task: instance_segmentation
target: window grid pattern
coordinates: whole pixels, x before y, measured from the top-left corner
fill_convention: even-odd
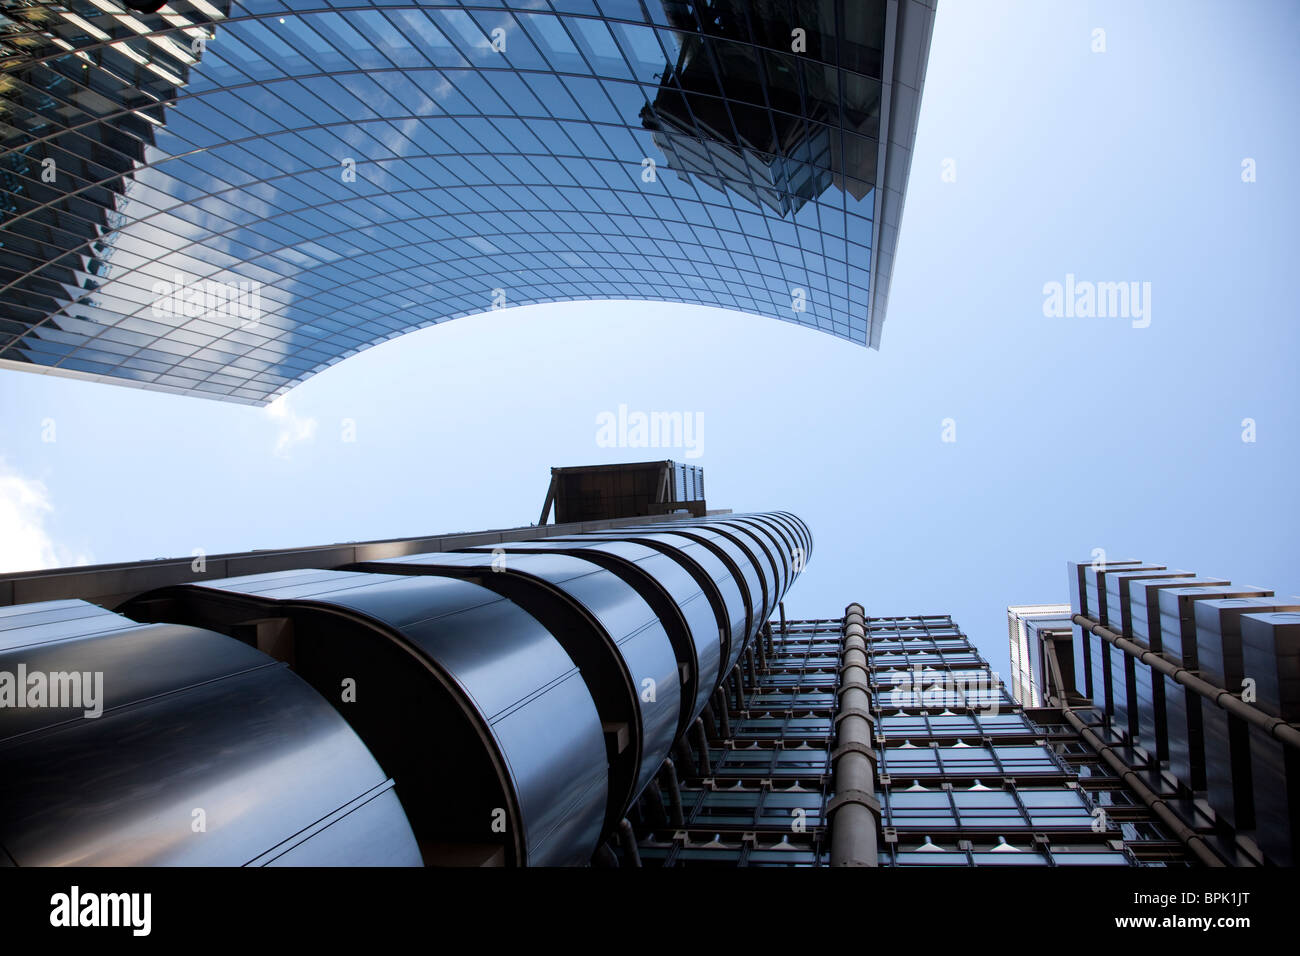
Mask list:
[[[850,41],[798,3],[766,5],[703,24],[692,6],[623,0],[431,3],[331,0],[173,1],[171,15],[113,12],[115,1],[68,0],[63,16],[48,17],[16,0],[0,3],[0,49],[9,61],[0,160],[0,358],[230,400],[261,403],[353,353],[412,330],[505,305],[599,298],[677,301],[739,309],[866,344],[885,3],[873,0],[863,22],[880,27]],[[791,53],[788,39],[795,21],[809,28],[807,51]]]
[[[985,661],[947,617],[869,619],[868,654],[878,715],[876,732],[883,834],[881,864],[904,866],[943,865],[1164,865],[1183,861],[1183,854],[1152,824],[1146,808],[1128,801],[1115,813],[1101,793],[1090,791],[1062,752],[1067,740],[1078,740],[1065,727],[1037,725],[995,682]],[[919,675],[924,683],[969,688],[972,672],[983,672],[988,690],[933,705],[891,706],[891,692],[914,685]],[[1130,842],[1151,844],[1144,855],[1133,853]]]
[[[988,665],[946,616],[868,620],[868,667],[876,681],[877,794],[882,808],[878,861],[883,866],[1025,866],[1181,865],[1187,861],[1183,849],[1151,821],[1150,813],[1113,779],[1101,787],[1076,774],[1074,762],[1057,751],[1067,736],[1060,725],[1040,726],[1005,694],[943,708],[888,706],[879,693],[885,683],[877,667],[894,670],[918,660],[935,673],[967,675]],[[728,695],[729,738],[712,734],[707,777],[677,761],[682,777],[683,827],[639,829],[641,862],[653,866],[820,866],[829,863],[826,809],[834,794],[831,752],[834,748],[835,684],[825,687],[815,678],[838,669],[841,620],[788,621],[784,634],[773,624],[772,644],[741,707]]]

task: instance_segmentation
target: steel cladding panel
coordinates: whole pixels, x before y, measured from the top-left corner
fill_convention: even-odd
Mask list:
[[[205,582],[202,589],[352,611],[395,631],[406,644],[438,666],[454,683],[493,738],[510,779],[501,782],[510,788],[520,807],[528,865],[575,865],[589,862],[600,834],[608,787],[600,720],[581,674],[561,645],[535,618],[495,592],[466,581],[432,576],[403,576],[364,572],[334,571],[311,575],[290,572]],[[437,731],[436,726],[412,728],[426,735]]]
[[[693,700],[683,700],[683,722],[688,723],[702,711],[718,682],[722,647],[713,611],[698,584],[674,559],[646,545],[622,539],[607,540],[587,538],[580,535],[570,539],[551,538],[537,541],[511,542],[500,546],[506,553],[557,552],[583,557],[589,554],[610,556],[627,562],[649,581],[639,584],[645,587],[657,587],[680,613],[687,632],[688,656],[684,662],[690,666],[695,692]],[[629,583],[639,591],[638,583]]]
[[[666,632],[649,606],[632,588],[609,572],[602,572],[554,582],[590,610],[615,641],[638,692],[637,700],[641,714],[643,744],[641,765],[633,795],[637,795],[655,778],[675,739],[681,701],[677,662]]]
[[[584,865],[594,853],[604,817],[608,784],[600,720],[581,674],[555,638],[534,618],[509,601],[468,582],[442,578],[404,578],[467,594],[465,610],[404,625],[403,632],[415,647],[446,670],[472,700],[495,737],[510,774],[521,809],[528,848],[527,865]]]
[[[752,580],[758,585],[750,591],[754,604],[754,620],[750,636],[751,640],[776,607],[774,588],[775,571],[772,561],[749,533],[730,527],[718,524],[699,525],[699,532],[711,532],[718,539],[727,540],[742,556],[752,575]]]
[[[710,526],[725,535],[729,535],[751,555],[755,567],[761,573],[765,594],[764,621],[775,611],[779,598],[785,587],[783,572],[777,557],[773,552],[775,545],[771,538],[753,526],[737,522],[713,522]]]
[[[1102,709],[1108,724],[1118,733],[1127,734],[1133,729],[1130,723],[1130,697],[1136,698],[1136,690],[1130,683],[1135,677],[1135,671],[1126,654],[1095,634],[1089,634],[1091,664],[1093,673],[1092,683],[1096,694],[1094,700]],[[1084,577],[1088,606],[1093,610],[1089,616],[1113,631],[1124,633],[1122,622],[1122,605],[1110,601],[1113,580],[1122,576],[1143,571],[1159,572],[1160,566],[1135,562],[1119,564],[1108,563],[1088,568]]]
[[[1,645],[0,662],[19,656],[30,670],[103,672],[104,715],[67,725],[56,709],[37,709],[42,726],[32,725],[29,711],[5,709],[0,780],[0,842],[19,865],[245,865],[294,844],[295,838],[357,799],[391,786],[370,753],[334,709],[285,666],[232,638],[197,628],[162,623],[119,628],[120,616],[95,609],[114,622],[102,633],[56,640],[32,632],[11,634]],[[383,804],[387,824],[375,830],[372,816],[344,817],[334,825],[383,833],[383,841],[361,860],[329,856],[323,844],[314,851],[337,865],[382,862],[392,865],[420,865],[419,851],[400,807]],[[0,627],[23,629],[21,613],[0,618]],[[206,833],[192,830],[195,807],[204,809]]]
[[[1159,610],[1159,592],[1164,589],[1207,585],[1224,585],[1228,582],[1210,578],[1163,577],[1129,579],[1126,584],[1129,596],[1129,613],[1133,639],[1159,654],[1162,650],[1162,631]],[[1166,683],[1164,678],[1139,661],[1134,668],[1139,702],[1139,744],[1162,761],[1170,759],[1170,737]]]
[[[1273,863],[1283,866],[1300,865],[1300,754],[1253,725],[1250,729],[1252,788],[1254,798],[1257,842]],[[1257,706],[1268,713],[1293,723],[1300,720],[1300,613],[1290,612],[1243,614],[1240,620],[1245,675],[1256,681]]]
[[[1110,568],[1118,570],[1142,565],[1139,560],[1106,560],[1103,555],[1089,562],[1067,562],[1067,573],[1072,614],[1080,614],[1102,623],[1096,575],[1099,570]],[[1094,653],[1094,646],[1100,639],[1084,630],[1081,625],[1073,624],[1073,639],[1076,674],[1076,687],[1092,699],[1097,706],[1103,708],[1103,714],[1110,713],[1105,704],[1106,685],[1095,681],[1096,675],[1106,674],[1105,662],[1100,659],[1100,652]]]
[[[1168,676],[1164,676],[1166,710],[1169,732],[1169,758],[1171,771],[1194,790],[1205,790],[1207,786],[1203,721],[1203,701],[1200,695]],[[1194,607],[1198,601],[1230,597],[1259,597],[1271,592],[1247,586],[1196,586],[1160,589],[1156,591],[1164,656],[1192,670],[1198,669],[1196,631]]]
[[[738,581],[747,610],[747,627],[744,641],[732,643],[731,655],[722,668],[724,676],[728,674],[738,659],[745,643],[753,637],[764,621],[762,601],[762,586],[759,575],[746,553],[729,538],[704,527],[693,525],[689,527],[674,528],[674,532],[695,540],[699,540],[727,557],[739,573]]]
[[[1254,829],[1254,821],[1249,727],[1244,721],[1219,707],[1206,703],[1201,707],[1205,741],[1207,790],[1210,804],[1236,828]],[[1242,691],[1244,675],[1240,621],[1241,615],[1280,611],[1300,611],[1300,605],[1279,604],[1274,597],[1209,599],[1194,603],[1199,670],[1205,680],[1236,693]]]
[[[745,601],[740,588],[730,570],[714,552],[699,542],[678,534],[667,532],[656,533],[636,532],[627,536],[609,533],[595,533],[547,540],[579,541],[588,537],[599,540],[629,540],[664,549],[666,554],[680,562],[690,562],[714,584],[722,603],[721,618],[715,621],[728,647],[744,641],[746,633],[746,618]]]

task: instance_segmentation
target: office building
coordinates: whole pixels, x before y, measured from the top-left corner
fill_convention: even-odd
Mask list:
[[[723,307],[791,322],[876,349],[880,344],[933,23],[932,0],[519,0],[426,4],[365,1],[344,11],[287,0],[247,8],[224,0],[173,0],[165,5],[76,0],[54,7],[25,0],[0,0],[1,110],[0,367],[74,376],[242,403],[264,404],[326,366],[415,329],[505,306],[579,299],[665,300]]]
[[[952,620],[944,615],[868,616],[860,604],[850,604],[838,618],[774,621],[757,644],[745,686],[735,688],[705,757],[683,753],[677,764],[695,768],[682,785],[682,814],[664,820],[650,804],[638,849],[641,866],[1106,866],[1183,865],[1188,855],[1128,793],[1125,787],[1054,713],[1025,709],[1015,702]]]
[[[1033,658],[1040,705],[1016,700],[947,615],[872,616],[858,603],[832,618],[787,619],[784,598],[813,555],[811,531],[791,513],[700,512],[698,500],[667,501],[666,486],[689,474],[673,461],[554,470],[547,500],[580,504],[587,520],[484,532],[0,576],[0,730],[3,777],[0,843],[9,864],[383,865],[814,866],[1178,866],[1221,861],[1222,844],[1186,825],[1125,761],[1110,735],[1116,719],[1089,705],[1060,676],[1088,658],[1053,607],[1014,609],[1040,643]],[[1290,626],[1259,613],[1233,615],[1216,596],[1188,604],[1187,588],[1165,601],[1186,642],[1197,613],[1215,609],[1220,630],[1245,635],[1227,670],[1287,653]],[[1254,726],[1232,746],[1250,753],[1258,775],[1291,773],[1289,750]],[[1285,681],[1260,681],[1260,704],[1287,716]],[[1285,819],[1289,804],[1269,799],[1251,805],[1259,819]],[[1094,576],[1087,605],[1096,606],[1107,582]]]
[[[1133,559],[1069,563],[1071,632],[1041,628],[1034,679],[1047,706],[1053,707],[1155,813],[1164,831],[1175,834],[1199,861],[1212,865],[1294,865],[1300,858],[1300,793],[1297,789],[1300,750],[1295,663],[1300,646],[1300,601],[1279,597],[1272,590]]]
[[[562,865],[609,861],[609,841],[635,841],[627,815],[663,789],[679,807],[671,755],[691,746],[701,753],[726,687],[738,683],[759,636],[812,555],[812,534],[788,513],[692,515],[684,511],[472,534],[4,576],[0,612],[0,849],[10,865],[419,865]]]

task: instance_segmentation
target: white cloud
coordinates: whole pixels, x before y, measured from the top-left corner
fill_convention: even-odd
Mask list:
[[[48,490],[42,481],[26,478],[9,468],[0,459],[0,573],[27,571],[89,563],[89,556],[82,554],[73,554],[53,541],[44,524],[54,511]]]
[[[281,396],[266,406],[267,414],[280,425],[274,448],[275,457],[286,459],[290,457],[289,451],[294,445],[313,440],[317,429],[317,419],[302,417],[288,406],[287,397]]]

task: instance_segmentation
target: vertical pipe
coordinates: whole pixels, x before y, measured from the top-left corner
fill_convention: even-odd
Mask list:
[[[700,718],[696,718],[692,730],[695,736],[695,743],[698,755],[698,772],[700,777],[708,777],[711,772],[711,764],[708,747],[708,742],[703,722]]]
[[[717,699],[717,706],[716,711],[719,721],[721,734],[723,739],[730,739],[732,735],[729,717],[729,707],[727,702],[725,690],[720,687],[715,695]]]
[[[835,866],[878,866],[877,827],[880,810],[875,795],[874,749],[866,652],[866,610],[858,603],[846,607],[842,636],[839,699],[836,714],[837,746],[832,756],[834,798],[828,808],[831,844],[830,865]]]
[[[745,710],[745,704],[743,684],[741,674],[741,667],[737,666],[732,673],[732,680],[736,703],[736,710],[742,712]]]
[[[704,707],[701,713],[701,717],[707,739],[718,739],[718,734],[717,722],[714,715],[712,701]]]
[[[681,793],[675,768],[671,759],[666,758],[661,770],[661,774],[665,779],[665,784],[669,792],[670,821],[673,826],[679,827],[684,826],[683,811]]]
[[[693,766],[696,762],[686,735],[678,739],[674,745],[673,749],[677,762],[681,764],[683,777],[689,774],[689,768]]]
[[[657,779],[651,781],[643,793],[646,805],[646,816],[651,827],[659,827],[667,824],[669,817]]]
[[[610,847],[607,842],[602,842],[593,856],[592,861],[592,866],[599,868],[616,868],[620,865],[617,856]]]
[[[619,822],[618,829],[621,848],[623,852],[623,859],[622,866],[627,867],[640,867],[641,863],[636,836],[630,821],[625,817]]]

